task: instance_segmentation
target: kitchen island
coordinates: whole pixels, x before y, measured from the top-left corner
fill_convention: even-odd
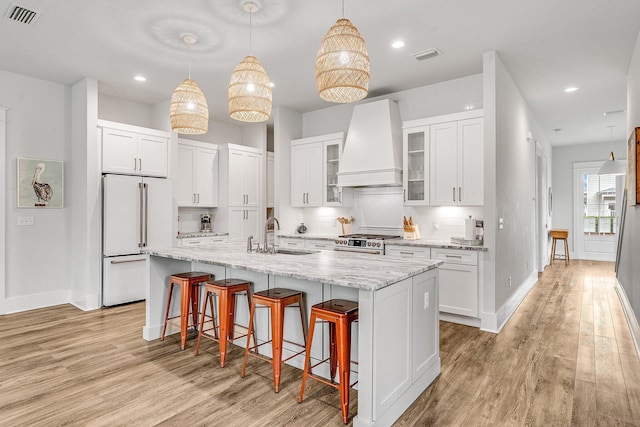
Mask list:
[[[216,279],[235,278],[252,281],[254,292],[276,287],[283,287],[303,291],[305,300],[305,316],[309,313],[312,305],[333,298],[351,299],[359,302],[359,321],[353,333],[352,359],[359,363],[353,367],[358,373],[351,376],[358,381],[358,412],[353,421],[355,426],[391,425],[432,382],[440,373],[438,309],[438,266],[442,261],[430,260],[403,260],[370,255],[326,251],[300,255],[247,253],[241,244],[222,244],[192,248],[147,249],[149,270],[147,287],[146,322],[143,332],[144,339],[152,340],[160,337],[167,294],[167,282],[170,275],[185,271],[203,271],[213,274]],[[317,361],[325,359],[328,351],[326,327],[318,327],[314,336],[311,357]],[[304,338],[298,315],[294,313],[285,320],[285,336],[287,340],[301,343]],[[267,313],[257,313],[255,326],[258,341],[267,341],[270,332]],[[240,323],[248,317],[246,305],[239,302],[237,314]],[[303,367],[304,357],[296,357],[287,363],[299,368]],[[284,356],[297,350],[296,346],[284,349]],[[269,346],[263,346],[265,355],[269,355]],[[238,340],[236,344],[244,346],[244,340]],[[317,370],[321,375],[329,371]]]

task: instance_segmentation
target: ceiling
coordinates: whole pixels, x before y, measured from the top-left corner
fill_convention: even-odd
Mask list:
[[[226,100],[229,78],[236,65],[249,53],[256,55],[275,84],[272,104],[304,112],[332,106],[318,98],[315,83],[315,55],[324,34],[342,14],[341,0],[253,0],[262,7],[252,15],[251,52],[249,48],[249,14],[242,9],[243,0],[102,0],[0,0],[0,16],[15,4],[41,13],[35,24],[28,25],[0,17],[0,69],[68,85],[88,76],[98,79],[100,93],[148,104],[167,100],[178,83],[188,77],[190,62],[192,78],[200,85],[208,101],[211,119],[229,122]],[[370,97],[481,73],[483,52],[496,49],[526,99],[543,130],[542,138],[554,145],[610,141],[613,124],[613,140],[626,140],[625,112],[603,116],[604,112],[626,110],[626,76],[640,27],[640,0],[482,0],[344,0],[344,16],[350,19],[366,40],[371,63]],[[430,48],[440,49],[442,56],[419,62],[410,55]],[[188,50],[181,37],[186,33],[197,35],[199,42]],[[401,37],[406,47],[392,50],[391,43]],[[132,78],[140,73],[148,79],[142,84]],[[563,90],[574,85],[580,90],[567,94]]]

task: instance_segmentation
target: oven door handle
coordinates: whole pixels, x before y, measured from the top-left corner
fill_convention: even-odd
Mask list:
[[[370,251],[352,250],[354,249],[336,247],[335,249],[334,247],[334,251],[341,251],[357,253],[372,254],[376,255],[380,255],[383,253],[376,251]]]

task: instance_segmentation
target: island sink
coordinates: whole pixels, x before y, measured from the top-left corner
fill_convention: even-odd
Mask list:
[[[308,255],[318,253],[321,251],[317,250],[313,250],[295,249],[291,249],[277,248],[275,252],[279,254],[298,255]]]

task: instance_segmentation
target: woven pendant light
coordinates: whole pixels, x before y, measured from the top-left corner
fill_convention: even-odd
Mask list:
[[[182,134],[203,134],[207,132],[209,119],[207,102],[202,92],[196,82],[190,79],[185,79],[174,91],[171,99],[170,108],[170,117],[172,130]]]
[[[228,103],[229,113],[232,118],[240,121],[249,122],[260,122],[268,120],[270,117],[272,105],[272,91],[269,78],[264,69],[256,57],[248,55],[236,67],[231,76],[228,91]]]
[[[370,67],[369,58],[364,39],[353,24],[347,18],[340,18],[327,32],[322,41],[316,57],[316,80],[319,97],[326,101],[338,103],[347,103],[357,101],[367,96],[370,77]]]
[[[270,118],[272,106],[272,90],[269,77],[257,58],[252,55],[247,55],[236,67],[231,76],[228,88],[228,106],[230,117],[243,122],[263,122]],[[251,52],[251,36],[252,14],[260,9],[260,3],[248,0],[242,4],[244,10],[249,13],[249,47]]]

